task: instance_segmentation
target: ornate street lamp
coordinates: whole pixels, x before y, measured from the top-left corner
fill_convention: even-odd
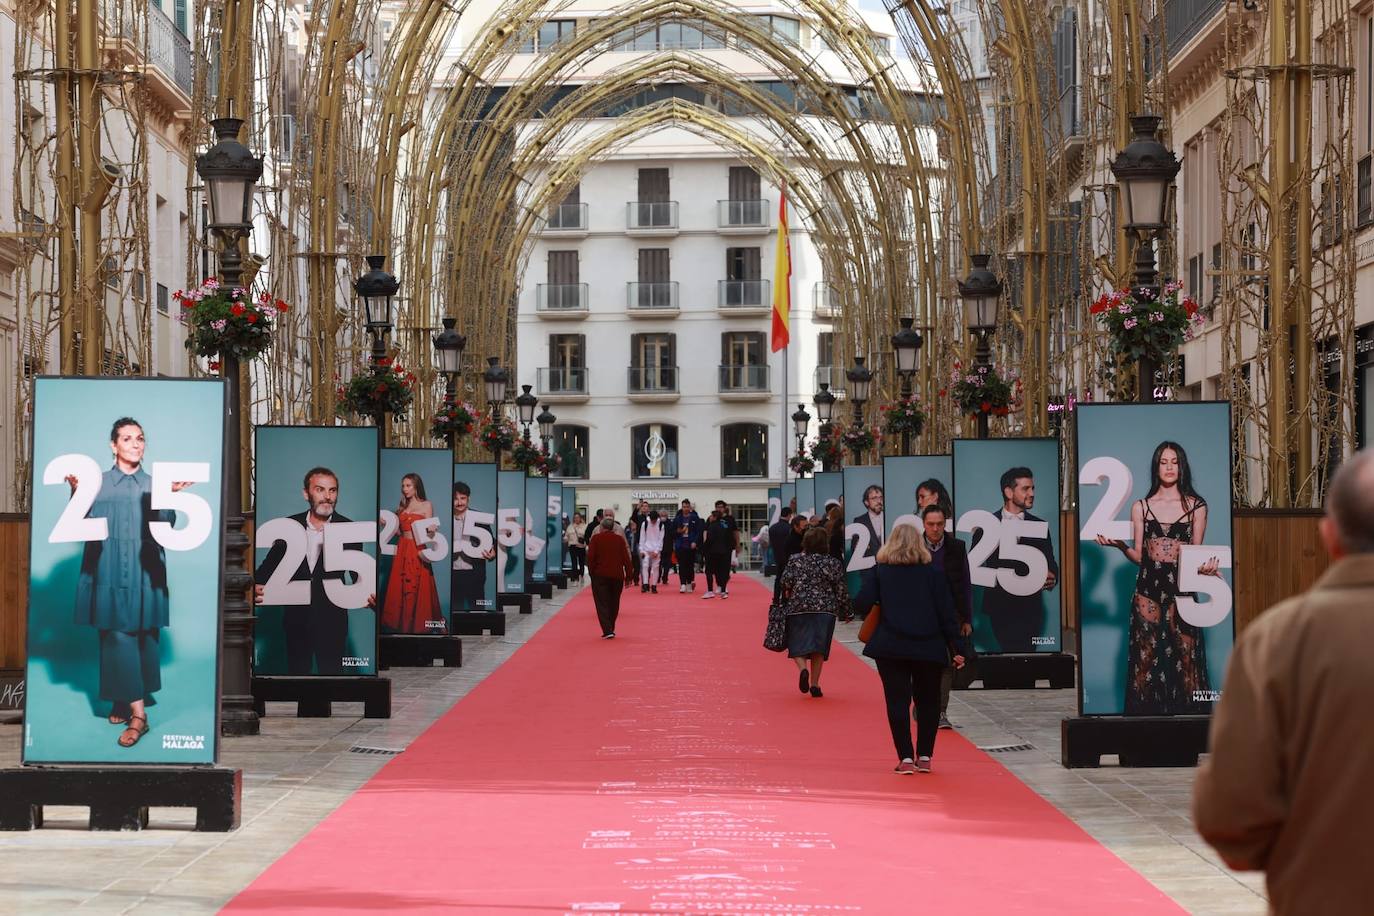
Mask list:
[[[863,427],[863,407],[869,398],[873,374],[865,365],[865,357],[855,355],[854,366],[845,373],[848,384],[848,391],[853,410],[852,417],[852,425],[857,430]],[[856,446],[853,450],[855,465],[862,464],[863,451]]]
[[[985,366],[990,364],[990,338],[996,327],[999,303],[1003,288],[1002,284],[988,266],[991,256],[985,253],[970,254],[972,268],[967,278],[958,283],[958,291],[963,302],[965,327],[976,339],[975,362],[979,365]],[[980,410],[977,416],[978,438],[985,439],[988,434],[988,415]]]
[[[819,424],[819,440],[828,441],[830,433],[836,396],[829,389],[829,383],[823,381],[819,386],[819,390],[812,400],[817,410],[817,416]],[[822,450],[822,471],[830,471],[829,448]]]
[[[1182,165],[1174,153],[1159,140],[1160,118],[1152,114],[1131,117],[1133,136],[1129,144],[1120,152],[1110,167],[1120,186],[1124,216],[1123,227],[1138,237],[1133,289],[1138,298],[1158,299],[1160,293],[1154,253],[1154,239],[1167,229],[1171,186]],[[1142,358],[1137,365],[1137,400],[1141,402],[1153,401],[1154,360]]]
[[[385,336],[393,326],[392,312],[394,296],[399,289],[397,278],[383,269],[386,258],[382,255],[370,255],[366,259],[370,269],[355,281],[354,290],[362,301],[366,329],[372,336],[372,360],[375,366],[385,355]]]
[[[538,406],[538,398],[531,393],[532,385],[521,385],[521,394],[514,399],[518,411],[519,421],[524,429],[526,438],[528,438],[530,424],[534,422],[536,410]]]
[[[896,361],[896,366],[900,384],[900,394],[903,400],[911,397],[913,390],[913,379],[916,371],[919,352],[923,344],[923,337],[913,326],[914,318],[902,316],[899,320],[900,329],[891,339]],[[904,429],[902,433],[902,455],[909,455],[911,451],[911,438],[910,431]]]
[[[445,380],[445,407],[452,406],[456,398],[457,388],[462,369],[462,359],[466,338],[455,330],[456,319],[449,317],[442,319],[443,331],[433,338],[438,367]],[[446,444],[451,451],[454,447],[454,434],[450,432],[445,435]]]
[[[548,405],[544,405],[540,413],[536,419],[539,429],[541,438],[544,440],[546,452],[548,446],[548,442],[552,437],[554,433],[554,429],[557,419],[556,415],[551,412]]]
[[[804,442],[809,426],[811,416],[805,409],[803,404],[798,404],[798,410],[791,415],[794,426],[794,433],[797,441],[796,446],[796,452],[799,457],[802,453],[804,448]]]
[[[221,654],[221,734],[228,736],[257,735],[261,729],[252,698],[253,613],[245,592],[254,582],[244,564],[249,542],[243,531],[242,451],[240,382],[241,369],[238,357],[228,350],[220,353],[221,376],[225,381],[225,438],[228,457],[223,482],[224,543],[223,592],[223,650]],[[228,117],[211,120],[217,142],[196,160],[197,172],[204,184],[210,212],[210,225],[220,242],[219,271],[222,282],[232,290],[241,283],[243,265],[238,243],[250,233],[255,187],[262,174],[263,161],[237,139],[243,120]]]
[[[493,422],[499,417],[505,401],[509,378],[509,374],[507,370],[499,365],[499,357],[488,357],[488,367],[483,373],[483,379],[485,394],[491,413],[491,418]],[[501,451],[499,445],[493,445],[494,460],[499,472]]]

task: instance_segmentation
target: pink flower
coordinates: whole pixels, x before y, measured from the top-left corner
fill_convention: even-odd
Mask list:
[[[227,320],[225,319],[218,319],[211,322],[211,327],[217,331],[222,331],[226,328]]]
[[[1123,328],[1129,330],[1135,327],[1137,323],[1137,319],[1133,318],[1127,318],[1123,323]]]
[[[1120,302],[1117,307],[1119,313],[1124,314],[1130,314],[1132,309],[1130,304],[1124,302]]]

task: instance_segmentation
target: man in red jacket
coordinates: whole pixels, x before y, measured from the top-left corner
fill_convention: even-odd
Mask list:
[[[587,568],[603,639],[611,639],[616,636],[615,625],[618,615],[622,590],[631,584],[634,574],[634,567],[626,540],[614,530],[614,520],[608,516],[602,520],[600,528],[591,539],[587,551]]]

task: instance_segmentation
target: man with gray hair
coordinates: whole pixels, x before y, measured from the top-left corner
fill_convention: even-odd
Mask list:
[[[633,573],[633,564],[624,535],[616,531],[613,517],[608,512],[588,545],[587,566],[594,601],[603,639],[613,639],[620,606],[622,590],[630,585]]]
[[[1367,913],[1374,884],[1371,880],[1370,824],[1374,824],[1374,795],[1368,784],[1374,772],[1374,730],[1366,722],[1374,696],[1374,668],[1369,657],[1374,640],[1374,450],[1365,449],[1344,462],[1331,481],[1319,533],[1333,562],[1309,591],[1270,608],[1241,634],[1231,655],[1224,688],[1211,723],[1210,756],[1199,767],[1192,810],[1198,831],[1233,869],[1265,870],[1271,911],[1277,915]]]

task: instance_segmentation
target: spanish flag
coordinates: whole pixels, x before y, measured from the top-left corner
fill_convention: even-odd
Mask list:
[[[790,339],[789,329],[790,317],[792,267],[785,187],[780,192],[778,228],[773,285],[773,304],[771,338],[771,350],[775,352],[788,346]]]

